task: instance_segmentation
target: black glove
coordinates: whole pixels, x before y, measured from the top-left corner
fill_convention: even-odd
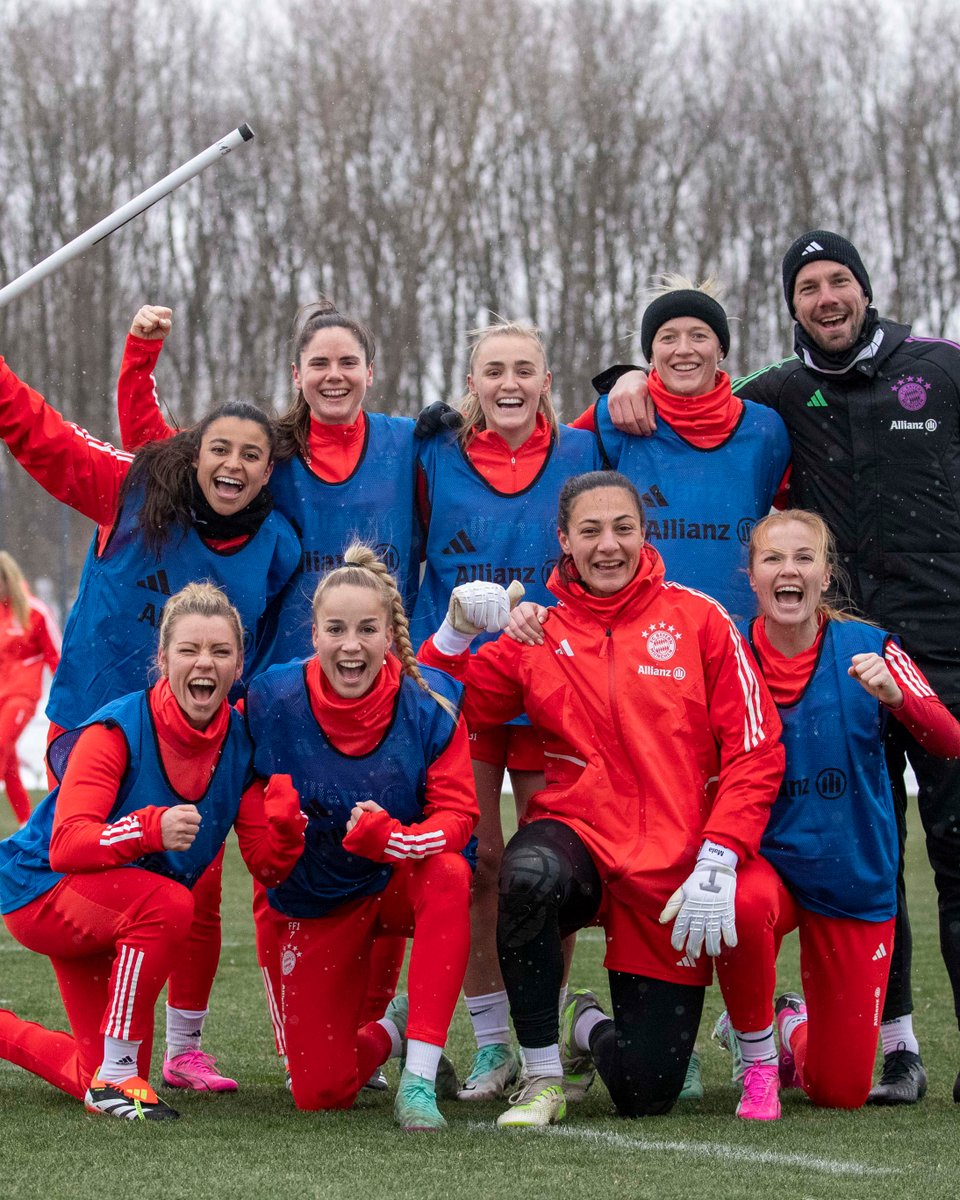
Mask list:
[[[645,370],[645,368],[632,364],[616,364],[605,369],[591,379],[592,385],[599,395],[607,394],[621,376],[632,370]]]
[[[438,401],[423,408],[417,418],[414,429],[414,436],[420,440],[432,438],[446,431],[458,431],[462,423],[461,413],[444,402]]]

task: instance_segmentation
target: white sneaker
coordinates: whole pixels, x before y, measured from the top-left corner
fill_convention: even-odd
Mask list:
[[[508,1043],[496,1043],[479,1048],[475,1055],[471,1071],[458,1093],[458,1099],[466,1101],[496,1099],[508,1093],[518,1079],[521,1069],[520,1053]]]
[[[541,1077],[522,1080],[520,1090],[510,1097],[510,1108],[498,1117],[497,1126],[503,1128],[544,1127],[561,1122],[566,1115],[567,1104],[564,1094],[562,1077]]]

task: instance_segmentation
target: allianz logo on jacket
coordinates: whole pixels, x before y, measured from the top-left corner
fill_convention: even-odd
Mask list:
[[[934,433],[939,427],[939,422],[935,419],[931,418],[924,421],[892,420],[887,431],[919,431],[927,433]]]
[[[675,626],[664,621],[650,623],[649,627],[643,630],[640,636],[646,640],[646,649],[651,658],[658,662],[666,662],[673,658],[678,649],[678,644],[684,635]],[[686,669],[681,666],[668,668],[642,663],[638,667],[638,674],[682,680],[686,677]]]

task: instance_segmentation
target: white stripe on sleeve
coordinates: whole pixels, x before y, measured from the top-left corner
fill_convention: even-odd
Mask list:
[[[909,691],[918,698],[935,698],[935,693],[925,681],[912,659],[895,643],[891,642],[885,647],[884,658],[889,668],[902,688]]]
[[[388,857],[399,859],[413,858],[418,860],[442,852],[446,847],[446,835],[441,829],[424,833],[415,834],[398,831],[391,834],[384,851]]]

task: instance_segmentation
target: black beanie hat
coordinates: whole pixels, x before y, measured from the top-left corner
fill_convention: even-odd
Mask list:
[[[644,312],[641,325],[641,349],[648,363],[652,360],[652,346],[655,335],[661,326],[671,319],[686,317],[701,320],[711,328],[719,340],[722,352],[725,356],[729,349],[729,329],[726,313],[717,301],[699,289],[680,289],[662,293],[648,305]]]
[[[797,274],[808,263],[820,260],[836,262],[848,268],[865,292],[868,303],[872,301],[872,290],[868,276],[858,252],[851,242],[836,233],[824,230],[813,230],[796,239],[785,254],[782,267],[784,293],[791,316],[795,316],[793,297],[794,287]]]

